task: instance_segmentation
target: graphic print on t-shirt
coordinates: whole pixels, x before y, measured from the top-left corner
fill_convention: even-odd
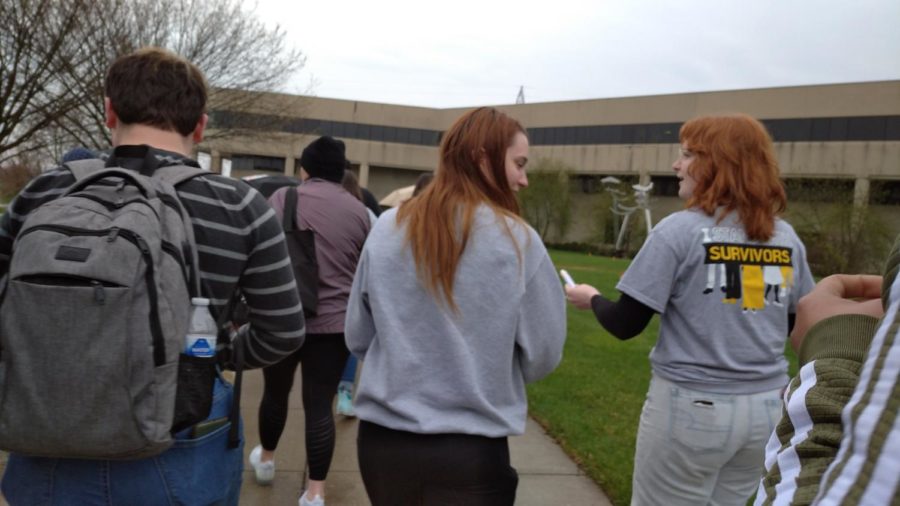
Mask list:
[[[743,310],[753,312],[763,309],[768,305],[782,306],[793,284],[792,251],[790,247],[771,244],[763,245],[749,243],[743,230],[729,227],[703,227],[702,232],[702,245],[704,249],[704,262],[707,266],[707,283],[703,293],[708,294],[714,292],[715,280],[718,272],[721,290],[724,294],[723,303],[735,305],[740,298]]]

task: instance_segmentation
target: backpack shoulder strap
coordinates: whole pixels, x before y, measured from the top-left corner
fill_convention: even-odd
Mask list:
[[[154,177],[171,185],[174,187],[183,182],[198,176],[206,174],[212,174],[211,172],[198,168],[185,165],[171,165],[156,169],[153,174]]]
[[[286,191],[282,222],[284,232],[289,232],[298,228],[296,221],[296,217],[298,197],[298,192],[297,187],[288,187]]]
[[[71,172],[77,181],[84,179],[92,173],[97,172],[106,168],[104,160],[99,159],[85,159],[65,163],[62,165]]]
[[[114,177],[120,178],[135,186],[146,197],[151,197],[155,194],[155,190],[146,178],[136,172],[127,169],[115,167],[110,168],[104,167],[89,166],[76,168],[77,173],[73,172],[76,178],[76,182],[66,190],[66,195],[78,192],[99,181],[107,178]]]
[[[188,254],[191,267],[191,284],[192,296],[202,296],[202,282],[200,274],[199,255],[197,251],[195,237],[191,218],[177,194],[176,185],[201,175],[210,173],[202,169],[185,165],[171,165],[158,168],[153,172],[153,179],[163,182],[170,186],[181,216],[187,241]]]

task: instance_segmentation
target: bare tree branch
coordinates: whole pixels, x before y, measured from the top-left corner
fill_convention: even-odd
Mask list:
[[[85,0],[70,0],[61,3],[50,0],[13,0],[0,3],[0,19],[4,19],[5,27],[0,33],[0,162],[10,158],[39,131],[73,110],[78,100],[58,80],[62,63],[69,59],[76,44],[73,40],[79,26],[79,12],[85,8]]]
[[[233,90],[260,91],[278,91],[306,62],[300,50],[289,47],[284,30],[279,27],[269,28],[238,0],[4,0],[0,5],[0,17],[7,26],[0,33],[0,162],[50,143],[99,149],[109,147],[110,139],[105,123],[103,104],[103,82],[107,68],[115,58],[144,46],[156,46],[170,49],[197,64],[211,84],[210,102],[211,121],[210,140],[255,133],[260,125],[217,122],[222,113],[253,110],[257,115],[284,113],[270,105],[261,93],[240,93]],[[48,156],[59,150],[59,146],[45,146]]]

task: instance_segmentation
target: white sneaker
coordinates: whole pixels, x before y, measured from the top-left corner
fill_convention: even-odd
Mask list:
[[[299,500],[298,505],[301,506],[325,506],[325,502],[322,496],[318,495],[312,500],[307,499],[306,491],[304,491]]]
[[[260,485],[270,485],[274,479],[275,469],[275,465],[274,460],[265,462],[260,461],[262,449],[261,445],[257,445],[251,452],[249,456],[249,462],[254,471],[256,482]]]

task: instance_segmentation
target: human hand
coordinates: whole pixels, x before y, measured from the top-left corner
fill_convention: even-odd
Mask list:
[[[577,285],[564,287],[567,300],[577,308],[582,310],[591,308],[591,298],[595,295],[599,295],[600,293],[597,289],[590,285],[584,284],[577,284]]]
[[[795,324],[790,337],[793,349],[798,352],[808,330],[817,323],[827,318],[843,314],[860,314],[881,318],[885,314],[881,299],[882,277],[874,275],[856,275],[836,274],[823,279],[806,295],[798,302]]]

